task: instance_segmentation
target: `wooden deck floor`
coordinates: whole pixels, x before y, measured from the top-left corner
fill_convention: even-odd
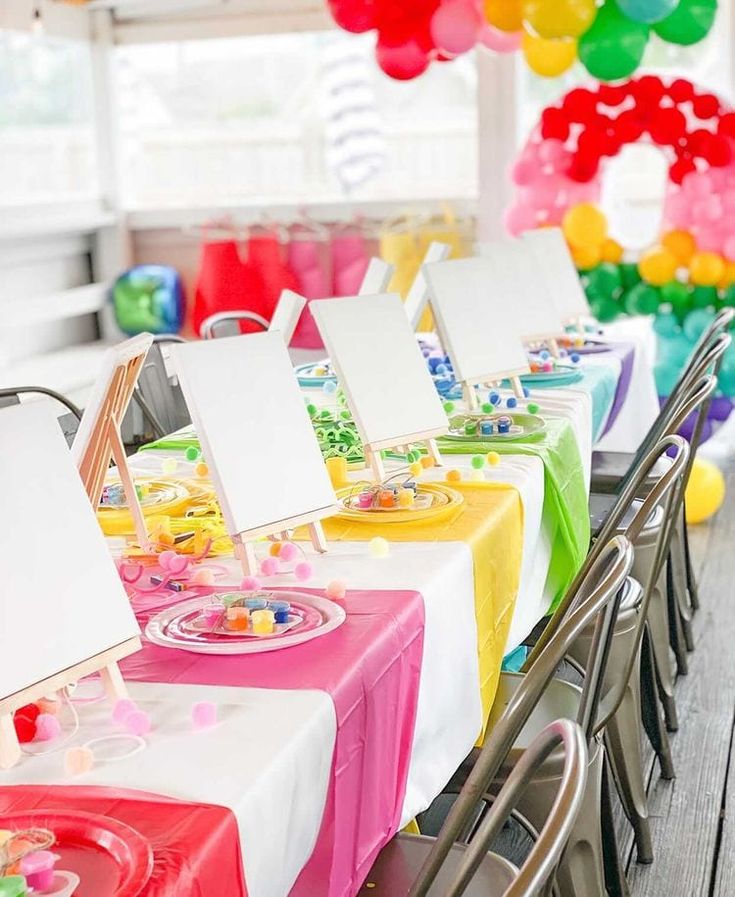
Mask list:
[[[735,721],[735,467],[728,472],[728,496],[714,523],[691,528],[691,545],[698,578],[701,607],[694,620],[696,649],[689,657],[689,674],[678,679],[676,697],[681,729],[671,737],[677,779],[667,783],[660,778],[652,757],[648,755],[649,803],[655,858],[651,866],[637,865],[629,827],[619,812],[618,830],[628,865],[628,876],[632,897],[735,897],[735,758],[733,754],[733,728]]]

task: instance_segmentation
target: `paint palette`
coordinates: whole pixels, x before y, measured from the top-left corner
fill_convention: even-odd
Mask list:
[[[299,384],[303,388],[323,388],[327,382],[337,383],[337,377],[328,358],[323,360],[315,363],[303,364],[295,367],[295,370]]]
[[[457,491],[438,483],[421,483],[416,486],[412,506],[402,506],[396,501],[391,507],[381,506],[378,493],[402,488],[400,484],[393,486],[384,483],[382,487],[359,483],[338,492],[341,508],[337,516],[341,518],[364,521],[369,520],[382,523],[396,523],[435,518],[453,511],[463,503],[463,496]],[[377,494],[370,506],[366,506],[362,498],[369,490]]]
[[[527,413],[487,414],[480,412],[471,412],[467,411],[452,415],[450,419],[450,430],[445,439],[453,442],[536,441],[542,438],[545,432],[545,422],[540,416]],[[509,420],[509,429],[501,433],[498,426]],[[493,432],[486,432],[491,425]]]
[[[194,482],[168,478],[164,479],[137,479],[136,484],[144,517],[162,516],[178,518],[194,515],[200,516],[211,512],[215,499],[211,487],[201,485]],[[97,512],[97,518],[105,535],[134,535],[133,521],[120,482],[113,481],[106,484]]]
[[[520,378],[522,384],[529,387],[533,386],[541,388],[556,387],[570,385],[580,381],[583,377],[582,371],[571,365],[561,365],[557,363],[553,370],[541,370],[522,375]]]
[[[232,603],[232,596],[236,594],[235,602],[247,597],[241,592],[225,592],[186,600],[167,608],[149,621],[145,631],[146,638],[155,644],[194,653],[213,654],[236,654],[261,653],[294,646],[324,635],[340,626],[346,618],[345,610],[330,600],[317,595],[287,590],[268,592],[269,600],[284,600],[290,604],[287,623],[278,624],[271,633],[253,633],[251,629],[238,631],[225,630],[221,619],[227,603]],[[213,611],[219,603],[221,608],[216,618]]]

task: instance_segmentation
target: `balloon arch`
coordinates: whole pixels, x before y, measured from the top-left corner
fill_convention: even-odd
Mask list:
[[[657,373],[660,394],[667,394],[692,346],[720,306],[735,305],[735,113],[722,99],[684,79],[666,80],[651,74],[619,84],[576,88],[545,109],[512,168],[511,176],[517,190],[504,218],[507,229],[513,236],[535,227],[561,225],[581,275],[594,315],[603,322],[622,314],[656,314],[655,328],[660,340]],[[659,243],[635,258],[608,234],[607,220],[598,206],[606,162],[629,144],[648,143],[658,147],[668,160],[668,178]],[[720,386],[726,395],[735,395],[735,350],[725,357]]]

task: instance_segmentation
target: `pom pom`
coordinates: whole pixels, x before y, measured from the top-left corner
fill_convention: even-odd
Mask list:
[[[485,475],[483,470],[473,469],[470,473],[469,477],[471,481],[479,482],[480,481],[485,481]]]
[[[209,701],[201,701],[193,704],[191,714],[193,729],[200,730],[212,727],[217,723],[217,705]]]
[[[201,461],[196,464],[194,471],[197,478],[206,478],[209,474],[209,469],[207,464]]]
[[[278,557],[280,555],[282,544],[279,542],[272,542],[269,547],[269,554],[274,557]]]
[[[495,411],[495,406],[489,402],[482,404],[481,409],[484,414],[493,414]]]
[[[16,714],[13,719],[13,723],[18,741],[22,744],[32,742],[36,735],[36,722],[28,717],[23,715]]]
[[[71,747],[65,752],[64,763],[65,772],[69,775],[74,776],[84,774],[93,768],[94,764],[94,756],[92,750],[86,747]]]
[[[118,699],[113,706],[112,713],[112,717],[113,721],[122,725],[129,714],[139,711],[137,705],[132,699],[122,698],[124,699]]]
[[[536,403],[529,403],[527,407],[528,412],[531,414],[537,414],[539,411],[539,405]]]
[[[456,407],[454,402],[450,401],[446,401],[443,405],[444,411],[448,414],[453,413]]]
[[[409,466],[409,471],[412,476],[416,477],[420,475],[423,471],[423,467],[421,463],[417,461],[413,461]]]
[[[200,451],[194,446],[188,446],[185,452],[185,456],[187,461],[192,462],[198,461],[201,455]]]
[[[287,563],[293,561],[299,555],[299,551],[296,545],[290,542],[285,542],[281,544],[280,555],[281,560]]]
[[[500,394],[495,391],[491,391],[488,395],[488,401],[493,405],[498,405],[500,401]]]
[[[334,601],[343,601],[346,594],[346,585],[344,581],[340,580],[332,580],[327,585],[325,591],[327,597]]]
[[[312,564],[306,562],[300,562],[295,567],[293,572],[296,579],[303,582],[311,578],[313,574]]]
[[[323,385],[323,390],[325,394],[330,395],[335,395],[337,391],[337,383],[333,380],[327,380]]]
[[[34,722],[35,722],[41,712],[39,707],[35,702],[21,707],[16,711],[15,716],[20,716],[25,717]]]
[[[451,482],[456,483],[462,481],[462,474],[460,470],[456,469],[451,469],[447,471],[446,478],[447,482]]]
[[[550,355],[549,351],[547,350],[543,350],[539,353],[541,359],[545,360],[549,359]]]
[[[240,589],[247,592],[260,590],[261,586],[260,580],[254,576],[250,575],[244,577],[240,585]]]
[[[509,397],[506,402],[507,407],[509,408],[513,408],[517,407],[518,402],[516,397]]]
[[[265,576],[271,576],[278,573],[280,569],[279,559],[275,557],[269,556],[261,561],[260,568],[261,573]]]
[[[160,554],[158,559],[160,567],[169,572],[175,564],[178,558],[177,552],[173,550],[166,550]]]
[[[572,353],[570,357],[571,362],[574,364],[578,364],[580,361],[580,355],[577,353]]]
[[[318,412],[317,406],[312,403],[307,403],[306,409],[310,417],[315,417]]]
[[[487,452],[486,459],[489,465],[494,466],[498,465],[500,462],[500,456],[496,451]]]
[[[61,725],[55,715],[48,713],[41,713],[36,720],[36,732],[35,739],[38,741],[50,741],[58,737],[61,733]]]
[[[164,458],[161,463],[161,469],[164,475],[171,475],[175,473],[178,467],[178,462],[176,458]]]
[[[474,455],[471,460],[471,465],[474,469],[479,470],[483,468],[485,464],[485,458],[481,455]]]
[[[390,550],[388,541],[381,537],[375,537],[368,542],[369,550],[372,556],[378,558],[382,558],[388,556]]]
[[[438,364],[435,369],[435,373],[439,375],[443,375],[447,374],[449,369],[446,364]]]
[[[126,729],[130,734],[138,736],[143,736],[151,732],[152,726],[149,714],[144,711],[136,710],[125,716],[123,724]]]
[[[195,570],[191,576],[190,581],[191,585],[209,586],[215,585],[215,575],[213,570],[208,567],[202,567]]]
[[[41,713],[51,714],[56,715],[59,710],[59,701],[53,697],[48,698],[42,698],[38,700],[37,705]]]
[[[422,456],[419,463],[423,469],[429,469],[433,468],[435,464],[434,459],[429,456]]]

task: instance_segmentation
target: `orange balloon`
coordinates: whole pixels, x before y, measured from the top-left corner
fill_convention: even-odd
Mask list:
[[[689,265],[690,269],[690,279],[692,283],[698,286],[715,286],[725,274],[726,268],[724,259],[718,254],[711,252],[698,252],[691,257]]]
[[[602,261],[608,262],[616,264],[622,261],[624,251],[622,246],[615,240],[611,238],[607,238],[603,243],[601,247],[601,255]]]
[[[696,248],[695,240],[690,232],[683,230],[673,230],[663,235],[661,240],[663,247],[673,253],[679,260],[683,264],[688,264]]]
[[[599,264],[602,259],[599,245],[587,245],[580,247],[570,246],[571,253],[575,266],[580,270],[588,270]]]
[[[591,203],[580,203],[567,210],[562,221],[562,230],[569,244],[576,248],[583,248],[594,246],[600,255],[602,246],[607,237],[607,230],[608,226],[606,216],[597,206]]]
[[[484,11],[486,19],[490,24],[503,31],[510,32],[516,32],[520,30],[522,26],[523,20],[521,4],[520,0],[484,0]]]
[[[648,283],[655,286],[660,286],[672,281],[675,277],[679,262],[678,258],[668,248],[656,247],[645,252],[639,260],[638,267],[641,278]]]
[[[725,272],[723,276],[717,284],[718,288],[723,290],[735,283],[735,262],[726,261],[725,266]]]

